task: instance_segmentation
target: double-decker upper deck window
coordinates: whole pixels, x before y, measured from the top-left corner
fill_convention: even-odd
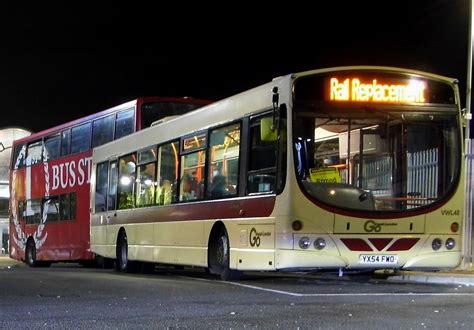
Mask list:
[[[26,159],[25,155],[26,151],[26,147],[24,143],[22,144],[16,145],[13,150],[12,157],[11,159],[12,163],[11,165],[12,169],[18,169],[26,165]]]
[[[61,153],[61,136],[60,134],[57,134],[46,137],[44,140],[44,146],[45,150],[44,154],[45,156],[45,160],[52,160],[60,157]]]
[[[72,128],[71,137],[71,152],[72,154],[81,152],[89,150],[91,143],[91,124],[90,122]]]
[[[43,147],[42,141],[37,141],[29,144],[28,143],[26,157],[27,161],[26,162],[27,166],[29,165],[33,165],[42,161],[42,145]]]
[[[102,145],[113,140],[114,130],[114,115],[109,115],[109,116],[98,119],[93,122],[92,148],[94,147]]]
[[[134,132],[135,119],[134,112],[134,108],[130,108],[130,109],[117,113],[117,116],[115,124],[115,139],[118,139],[122,137],[130,134]]]
[[[70,154],[71,135],[71,131],[72,130],[68,129],[61,132],[61,156],[64,156]]]

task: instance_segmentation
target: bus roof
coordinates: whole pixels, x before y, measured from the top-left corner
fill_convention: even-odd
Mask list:
[[[390,72],[420,76],[426,77],[435,80],[439,80],[451,84],[458,84],[458,79],[453,78],[439,75],[423,71],[410,69],[397,67],[381,66],[342,66],[340,67],[335,67],[319,69],[311,70],[306,71],[292,74],[293,78],[297,78],[309,75],[329,73],[331,72],[350,71],[373,71]]]
[[[120,110],[129,108],[139,104],[151,102],[158,102],[163,101],[177,103],[190,103],[199,104],[205,106],[213,101],[201,99],[195,99],[191,97],[171,97],[149,96],[144,97],[140,97],[132,100],[87,116],[76,119],[72,121],[49,128],[32,134],[28,136],[14,141],[13,145],[37,139],[76,125],[98,118],[102,117]]]

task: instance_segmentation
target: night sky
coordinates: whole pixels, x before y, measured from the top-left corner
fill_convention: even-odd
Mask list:
[[[293,3],[216,3],[213,9],[182,3],[178,5],[164,7],[158,2],[151,7],[119,4],[107,0],[89,7],[64,2],[59,6],[41,2],[36,5],[0,5],[0,91],[2,106],[0,127],[15,126],[38,131],[117,105],[140,96],[186,96],[218,100],[269,81],[274,77],[294,72],[341,65],[387,65],[427,71],[459,79],[464,104],[467,65],[469,0],[411,0],[390,2],[372,1],[333,1],[333,5],[314,4],[293,6]]]

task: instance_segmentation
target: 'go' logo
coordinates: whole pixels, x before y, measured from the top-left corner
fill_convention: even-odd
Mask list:
[[[251,247],[259,247],[261,242],[261,240],[255,228],[252,228],[249,235],[249,239]]]
[[[365,222],[364,226],[364,230],[367,232],[375,232],[377,233],[381,231],[381,229],[382,225],[378,223],[374,222],[376,221],[368,220],[370,221]]]

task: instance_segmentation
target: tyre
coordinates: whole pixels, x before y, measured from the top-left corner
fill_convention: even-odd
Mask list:
[[[128,273],[135,273],[139,271],[139,262],[130,261],[128,258],[128,242],[126,232],[122,230],[119,234],[116,250],[116,269],[121,272]]]
[[[209,269],[211,273],[219,275],[222,280],[227,281],[239,280],[242,276],[242,272],[237,270],[230,269],[229,265],[230,259],[230,246],[228,237],[226,229],[222,226],[213,237],[209,247]]]
[[[36,248],[35,243],[33,239],[29,239],[27,242],[25,253],[25,263],[31,267],[37,267],[38,265],[38,263],[36,259]]]

